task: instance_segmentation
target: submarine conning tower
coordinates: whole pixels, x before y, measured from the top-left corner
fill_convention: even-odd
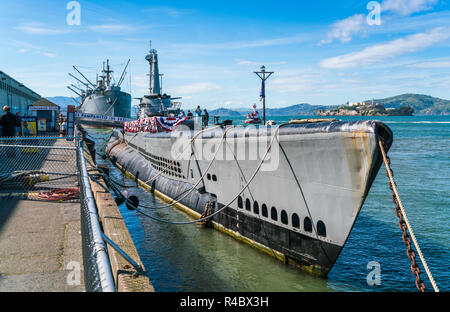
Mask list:
[[[150,85],[149,89],[150,91],[150,95],[161,95],[160,78],[158,64],[158,55],[156,50],[151,48],[151,40],[150,42],[150,49],[149,53],[146,57],[145,59],[149,62],[150,68],[149,74],[150,78]]]
[[[142,96],[139,106],[139,119],[148,117],[157,116],[166,116],[170,114],[177,115],[180,111],[179,107],[175,107],[173,102],[171,96],[166,94],[161,94],[161,86],[159,70],[158,63],[158,54],[156,50],[151,48],[151,40],[150,42],[150,49],[149,53],[145,58],[149,63],[149,95]]]

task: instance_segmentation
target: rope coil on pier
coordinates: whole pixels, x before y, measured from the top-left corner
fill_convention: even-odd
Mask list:
[[[39,193],[36,197],[40,200],[51,201],[57,201],[61,202],[76,199],[80,198],[79,197],[80,189],[78,188],[67,188],[63,189],[56,189],[49,191]]]
[[[389,181],[389,187],[392,192],[392,199],[396,207],[396,214],[399,219],[399,226],[403,233],[402,237],[403,241],[407,247],[407,255],[411,262],[411,270],[417,279],[415,283],[417,288],[420,292],[425,292],[425,285],[420,276],[420,269],[415,262],[416,255],[411,245],[411,237],[417,251],[430,281],[433,287],[435,292],[440,292],[429,269],[414,234],[408,219],[399,195],[396,186],[393,176],[393,172],[390,166],[391,162],[390,158],[386,154],[385,147],[382,141],[380,139],[379,144]],[[408,236],[407,229],[412,237]]]

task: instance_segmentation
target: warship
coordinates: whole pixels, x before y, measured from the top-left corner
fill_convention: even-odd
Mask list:
[[[112,83],[112,71],[109,64],[109,59],[103,65],[102,75],[97,76],[95,85],[75,66],[72,66],[81,77],[81,79],[70,73],[68,74],[77,81],[79,86],[72,84],[67,88],[79,96],[80,100],[76,115],[78,121],[83,124],[87,125],[112,126],[121,126],[126,121],[130,120],[131,114],[131,95],[121,90],[121,84],[123,83],[130,60],[129,59],[119,79],[116,84]],[[85,87],[80,89],[80,84]]]
[[[380,121],[353,121],[347,122],[331,119],[293,120],[276,126],[258,125],[234,125],[224,124],[203,128],[196,118],[178,117],[180,106],[172,102],[170,96],[160,94],[158,80],[158,59],[156,50],[151,50],[146,58],[150,64],[150,95],[141,99],[139,119],[125,124],[123,129],[115,129],[107,143],[106,152],[113,163],[145,188],[165,200],[166,206],[146,207],[147,216],[152,214],[152,208],[176,207],[191,215],[195,221],[201,221],[286,263],[294,265],[313,274],[325,277],[334,265],[350,234],[382,162],[379,141],[389,150],[393,140],[392,130]]]

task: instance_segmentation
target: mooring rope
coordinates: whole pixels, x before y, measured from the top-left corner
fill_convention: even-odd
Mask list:
[[[203,174],[199,179],[190,189],[183,192],[176,197],[181,196],[181,198],[175,198],[166,205],[160,206],[146,207],[142,205],[140,206],[142,207],[155,210],[158,209],[162,209],[172,207],[177,204],[182,200],[185,198],[194,191],[199,184],[203,181],[209,170],[216,159],[218,153],[226,137],[227,132],[232,128],[227,128],[224,132],[218,147],[212,159],[205,170]],[[191,145],[193,144],[191,141]],[[195,153],[194,151],[194,155],[195,157]]]
[[[194,185],[190,189],[183,192],[176,197],[181,196],[181,198],[174,198],[169,204],[161,206],[152,206],[152,207],[140,205],[142,207],[148,209],[152,209],[154,210],[167,208],[172,207],[177,204],[186,197],[193,192],[200,183],[204,179],[215,160],[224,140],[226,139],[226,135],[232,127],[225,129],[219,145],[212,159],[204,173]],[[205,132],[209,130],[215,129],[221,126],[218,126],[210,128],[201,130],[193,137],[180,154],[177,159],[175,159],[170,163],[161,171],[157,175],[151,179],[143,183],[147,184],[153,181],[168,169],[175,161],[179,160],[185,151],[189,146],[192,146],[195,140],[200,134]],[[91,164],[94,167],[105,177],[103,170]],[[115,183],[115,181],[108,177],[106,177],[110,182]],[[135,150],[140,154],[143,155],[139,150]],[[133,138],[137,135],[136,134]],[[130,202],[127,203],[131,204]]]
[[[380,139],[379,144],[386,170],[389,180],[390,184],[389,185],[393,193],[393,199],[396,204],[399,208],[404,219],[406,225],[413,241],[415,248],[416,248],[422,263],[424,267],[428,277],[433,287],[435,292],[440,292],[429,269],[425,259],[422,253],[411,226],[402,203],[393,177],[393,173],[390,167],[390,161],[386,154],[384,146]],[[410,256],[411,252],[407,239],[404,238],[404,242],[408,245],[408,256],[412,262],[411,269],[416,276],[416,285],[419,290],[423,292],[425,287],[422,287],[419,285],[421,281],[418,275],[420,272],[420,268],[417,272],[414,267],[415,263],[414,259],[411,259],[415,257]],[[403,227],[402,230],[406,230]]]
[[[192,137],[188,145],[187,143],[186,145],[182,152],[174,159],[163,169],[155,176],[144,183],[147,184],[153,182],[153,181],[168,170],[176,161],[180,160],[187,148],[192,145],[196,138],[201,134],[207,131],[211,130],[222,127],[220,126],[215,126],[215,127],[204,129],[200,131]],[[137,150],[138,153],[144,156],[139,150]]]
[[[224,206],[218,210],[211,214],[203,218],[198,219],[194,221],[181,222],[177,222],[161,219],[147,214],[138,208],[134,206],[130,203],[131,206],[139,213],[153,220],[164,223],[176,225],[182,225],[193,224],[208,220],[227,208],[247,189],[256,176],[264,162],[268,154],[279,131],[282,126],[288,125],[288,123],[284,124],[281,124],[276,130],[264,155],[264,156],[254,172],[249,180],[246,184],[234,198]]]
[[[141,207],[154,210],[163,209],[167,208],[172,207],[188,196],[191,192],[192,193],[204,178],[215,160],[219,150],[218,148],[213,158],[202,176],[195,184],[192,188],[183,192],[173,199],[169,204],[161,206],[146,206],[140,205]],[[144,182],[144,184],[149,184],[164,173],[171,166],[178,160],[182,157],[187,148],[192,145],[195,140],[200,134],[205,132],[209,130],[216,129],[222,126],[215,126],[215,127],[204,129],[198,132],[190,141],[179,155],[173,160],[163,169],[159,173],[149,180]],[[225,130],[219,147],[221,146],[225,137],[227,133],[231,128]],[[146,156],[138,150],[134,149],[140,154]],[[181,198],[178,197],[181,196]]]

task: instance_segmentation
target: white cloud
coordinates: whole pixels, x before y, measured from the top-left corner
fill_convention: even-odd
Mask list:
[[[257,62],[247,60],[240,59],[236,60],[236,62],[238,65],[248,65],[257,66],[262,64]]]
[[[26,42],[15,40],[11,42],[12,45],[17,47],[18,48],[17,52],[20,53],[32,53],[37,54],[48,57],[53,58],[57,56],[57,54],[49,52],[45,49],[39,46],[33,45]]]
[[[365,23],[365,15],[361,14],[356,14],[343,20],[337,22],[332,25],[332,29],[327,33],[327,38],[321,41],[319,45],[330,43],[335,40],[338,40],[344,43],[352,40],[352,36],[362,31],[364,27]]]
[[[276,92],[285,93],[289,93],[302,92],[315,90],[318,88],[322,88],[329,82],[315,74],[303,74],[289,73],[285,74],[281,73],[271,81],[269,81],[269,86],[267,87]]]
[[[142,12],[147,13],[157,14],[159,15],[161,14],[168,15],[175,18],[190,14],[191,14],[195,11],[194,10],[188,9],[181,9],[169,7],[153,7],[155,8],[150,8],[142,10]]]
[[[391,11],[398,14],[403,15],[409,15],[415,13],[432,9],[434,5],[438,4],[438,0],[384,0],[381,6],[382,11]]]
[[[385,43],[374,45],[366,48],[361,51],[351,53],[326,59],[320,62],[319,66],[323,68],[334,69],[339,69],[357,67],[370,65],[382,62],[384,61],[406,53],[410,53],[418,51],[433,45],[433,44],[447,40],[450,36],[449,28],[439,27],[428,32],[420,33],[408,36]]]
[[[193,44],[174,44],[173,47],[179,49],[189,50],[202,49],[215,49],[228,50],[241,49],[262,47],[275,46],[287,45],[296,43],[300,43],[308,41],[310,39],[305,35],[298,36],[284,37],[278,38],[257,40],[217,43]]]
[[[438,68],[436,69],[445,68],[450,68],[450,61],[425,61],[427,62],[423,62],[415,63],[407,66],[410,68],[429,69],[433,69]]]
[[[331,29],[328,33],[326,38],[319,42],[319,45],[327,44],[333,42],[334,40],[338,40],[344,43],[351,41],[354,35],[362,33],[367,29],[366,14],[357,14],[332,24]],[[407,16],[416,13],[432,9],[434,5],[438,3],[439,0],[384,0],[381,5],[381,13],[392,13],[395,15]]]
[[[113,32],[126,31],[130,31],[135,30],[135,27],[131,26],[132,25],[118,24],[103,24],[101,25],[94,25],[89,27],[90,30],[98,32]]]
[[[247,65],[254,66],[271,65],[279,65],[286,64],[286,62],[258,62],[242,59],[237,59],[236,61],[237,65]]]
[[[68,31],[70,30],[62,29],[58,29],[52,28],[44,24],[40,23],[25,23],[21,25],[14,28],[25,33],[36,35],[58,35],[62,34],[70,32]]]
[[[218,85],[213,83],[207,82],[200,82],[191,84],[188,85],[180,86],[174,89],[174,93],[181,94],[194,94],[209,91],[221,89],[222,88]]]
[[[57,54],[48,52],[44,52],[41,54],[47,57],[52,58],[53,58],[57,56]]]

